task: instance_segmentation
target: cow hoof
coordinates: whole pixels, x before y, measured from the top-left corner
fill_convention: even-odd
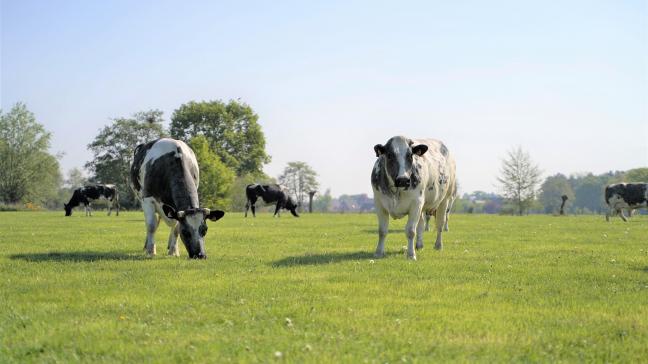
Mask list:
[[[424,246],[423,243],[417,243],[415,248],[417,249],[415,250],[419,250],[423,249]]]
[[[383,252],[376,252],[374,255],[375,258],[383,258],[385,257],[385,253]]]
[[[436,243],[434,247],[434,249],[438,250],[442,250],[443,246],[441,243]]]
[[[410,255],[408,254],[407,258],[408,260],[412,260],[416,261],[417,260],[416,255]]]

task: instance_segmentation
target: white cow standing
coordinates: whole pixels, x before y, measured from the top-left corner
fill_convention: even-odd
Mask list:
[[[388,232],[389,218],[399,219],[407,215],[408,219],[405,230],[407,241],[408,258],[415,260],[414,238],[416,237],[416,249],[423,249],[423,232],[425,224],[425,211],[442,211],[435,216],[437,235],[434,249],[442,249],[442,233],[447,217],[447,211],[456,193],[456,183],[455,162],[445,145],[440,141],[433,139],[411,139],[401,136],[394,136],[384,145],[379,144],[374,147],[377,158],[372,173],[371,180],[374,193],[374,199],[379,225],[379,238],[375,256],[384,257],[384,243]]]

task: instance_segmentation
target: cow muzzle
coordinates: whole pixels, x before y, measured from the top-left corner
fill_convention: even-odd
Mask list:
[[[405,176],[400,176],[395,179],[395,186],[398,187],[409,187],[410,185],[410,178]]]

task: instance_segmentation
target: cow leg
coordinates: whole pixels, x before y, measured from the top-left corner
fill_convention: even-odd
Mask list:
[[[429,219],[429,216],[424,212],[422,212],[416,229],[416,247],[415,245],[416,250],[421,250],[424,246],[423,239],[424,227],[427,227]]]
[[[445,217],[444,231],[447,232],[449,231],[449,217],[450,207],[446,210]]]
[[[155,206],[152,198],[144,198],[142,201],[142,208],[144,212],[145,216],[145,222],[147,231],[147,235],[145,245],[145,249],[148,255],[152,256],[156,255],[156,251],[154,239],[154,235],[157,229],[159,223],[159,219],[157,215]]]
[[[425,212],[425,226],[424,231],[429,231],[429,227],[430,215],[428,212]]]
[[[620,210],[617,210],[617,212],[623,221],[626,222],[628,221],[624,214],[622,209],[618,209]]]
[[[168,255],[171,256],[179,256],[179,251],[177,243],[177,240],[179,232],[179,225],[178,223],[174,221],[174,223],[172,227],[171,228],[169,237],[168,242]]]
[[[423,213],[421,208],[422,207],[418,206],[411,209],[408,215],[408,220],[406,224],[405,231],[407,239],[407,247],[408,251],[407,258],[409,259],[416,260],[416,254],[414,246],[414,238],[416,233],[416,229],[418,224],[421,220],[421,214]]]
[[[378,243],[376,248],[375,257],[377,258],[381,258],[385,256],[384,250],[384,246],[386,237],[388,232],[389,220],[389,216],[387,212],[381,207],[377,206],[376,211],[378,219],[378,225],[379,223],[378,232],[379,238]]]
[[[255,204],[251,204],[251,206],[250,207],[254,218],[255,216],[256,218],[255,209]]]
[[[108,215],[106,216],[111,216],[112,208],[112,201],[109,201],[108,206]]]
[[[275,211],[273,216],[277,216],[277,214],[279,218],[280,216],[281,203],[280,205],[279,201],[276,206]]]
[[[442,239],[442,235],[443,229],[446,223],[446,213],[436,213],[436,220],[437,236],[434,248],[440,251],[443,247]],[[437,212],[442,211],[447,211],[448,205],[448,201],[444,200],[440,205],[437,210]]]
[[[249,200],[248,200],[245,205],[245,212],[244,217],[247,217],[249,208],[250,208],[250,205]]]
[[[613,213],[613,209],[611,208],[607,211],[606,216],[606,221],[608,222],[610,221],[610,217],[613,216],[614,216]]]

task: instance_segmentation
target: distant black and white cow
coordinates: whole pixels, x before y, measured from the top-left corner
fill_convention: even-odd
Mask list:
[[[624,215],[622,210],[627,209],[631,215],[633,210],[648,207],[648,183],[620,183],[609,185],[605,188],[605,200],[609,208],[609,210],[606,215],[606,221],[609,221],[610,217],[618,214],[625,222],[627,219]]]
[[[447,211],[456,193],[455,162],[445,145],[440,141],[432,139],[411,139],[401,136],[394,136],[384,145],[378,144],[374,148],[377,158],[372,171],[371,180],[374,193],[374,198],[379,225],[379,238],[375,256],[384,257],[384,245],[388,230],[389,218],[399,219],[407,215],[408,219],[405,230],[408,243],[407,248],[409,259],[417,259],[413,240],[416,236],[416,249],[423,248],[424,215],[425,211],[443,211],[435,216],[437,235],[434,249],[442,249],[442,233],[447,217]]]
[[[276,184],[267,185],[255,184],[246,185],[246,192],[247,200],[246,204],[245,217],[247,217],[248,209],[251,208],[253,216],[255,217],[255,203],[259,197],[267,204],[276,204],[275,212],[273,216],[277,216],[282,208],[289,210],[294,217],[300,217],[296,211],[297,205],[293,199],[286,192],[282,190],[280,186]]]
[[[108,216],[110,216],[114,205],[116,211],[116,215],[119,216],[119,197],[118,192],[115,186],[110,184],[102,185],[101,183],[96,185],[89,185],[75,189],[71,198],[67,204],[64,204],[65,216],[71,216],[73,208],[83,204],[85,207],[86,216],[92,216],[91,211],[91,203],[95,200],[99,199],[108,201]]]
[[[147,233],[145,244],[145,250],[150,255],[156,255],[154,236],[161,217],[171,229],[168,241],[168,255],[179,256],[177,238],[179,233],[186,248],[190,258],[203,259],[207,257],[205,252],[204,239],[207,232],[206,218],[215,222],[224,216],[224,211],[200,208],[198,195],[199,175],[199,168],[193,151],[182,141],[167,138],[163,138],[144,144],[137,145],[134,154],[134,160],[131,166],[131,183],[133,189],[140,199],[145,218]]]

